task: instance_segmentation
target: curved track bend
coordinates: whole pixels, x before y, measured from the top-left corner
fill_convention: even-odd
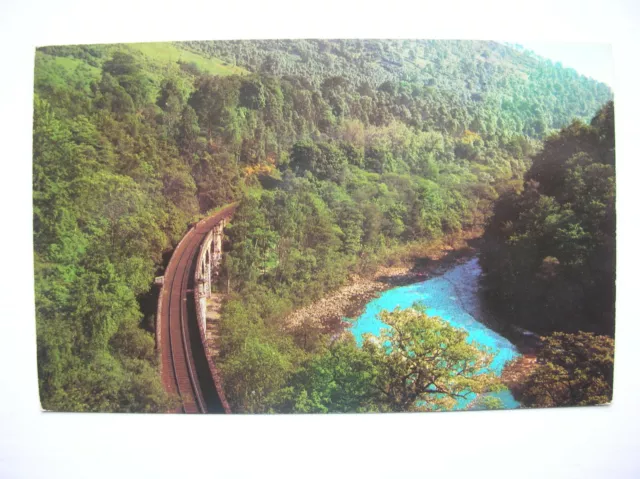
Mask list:
[[[159,323],[162,379],[165,389],[171,394],[177,395],[181,401],[181,406],[174,412],[194,413],[223,412],[220,398],[216,390],[214,380],[211,375],[198,329],[193,292],[195,277],[195,267],[200,245],[207,234],[217,223],[233,214],[236,205],[231,205],[199,223],[188,231],[174,251],[165,272],[161,304],[161,311],[158,319]]]

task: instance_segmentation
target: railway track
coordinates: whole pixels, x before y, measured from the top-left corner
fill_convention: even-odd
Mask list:
[[[180,398],[181,406],[174,412],[195,413],[221,412],[220,400],[207,364],[203,346],[199,334],[195,312],[195,302],[193,294],[195,268],[199,247],[207,233],[221,220],[230,216],[235,209],[235,204],[225,208],[211,217],[196,224],[183,238],[174,251],[165,272],[159,319],[162,380],[166,391]]]

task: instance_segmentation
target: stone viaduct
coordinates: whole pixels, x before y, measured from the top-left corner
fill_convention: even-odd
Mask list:
[[[156,341],[163,384],[168,393],[179,396],[182,405],[175,411],[188,413],[231,412],[224,393],[222,378],[208,347],[207,301],[212,295],[212,285],[219,273],[221,263],[224,228],[236,207],[235,203],[199,222],[188,231],[175,249],[165,271],[165,275],[157,281],[161,286],[158,302]]]

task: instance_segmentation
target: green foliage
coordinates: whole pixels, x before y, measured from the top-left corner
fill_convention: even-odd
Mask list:
[[[318,354],[302,365],[288,382],[288,386],[270,399],[270,409],[275,412],[317,413],[340,412],[344,413],[355,412],[376,412],[379,406],[374,401],[373,381],[377,373],[369,354],[359,347],[352,335],[346,335],[331,344],[324,354]]]
[[[542,138],[552,129],[561,128],[577,117],[586,120],[603,104],[611,98],[611,90],[605,85],[579,75],[573,70],[498,43],[481,41],[403,40],[261,40],[257,41],[196,41],[183,44],[193,50],[240,65],[256,73],[284,77],[302,77],[321,91],[327,102],[326,112],[334,119],[352,116],[364,117],[366,123],[386,124],[392,117],[425,130],[436,128],[455,135],[469,129],[489,138],[511,133]],[[371,103],[381,103],[381,108],[371,108]]]
[[[265,336],[264,332],[259,327],[250,331],[238,348],[228,355],[222,367],[222,371],[225,378],[225,391],[235,410],[239,412],[256,413],[266,412],[265,405],[267,398],[281,389],[292,369],[291,356],[282,351],[283,346]]]
[[[613,388],[614,340],[606,336],[597,336],[592,333],[580,332],[576,334],[556,333],[548,337],[542,338],[543,346],[537,358],[539,365],[526,380],[521,393],[523,404],[530,407],[547,407],[604,404],[611,401]]]
[[[351,335],[332,343],[324,354],[313,357],[291,380],[291,385],[272,398],[274,410],[281,412],[309,412],[430,411],[451,409],[458,399],[467,397],[471,394],[499,390],[504,388],[494,373],[486,372],[493,357],[487,350],[474,343],[467,343],[468,333],[454,328],[438,317],[430,317],[418,309],[382,311],[381,318],[388,326],[379,339],[369,335],[360,349]]]
[[[339,148],[332,144],[322,143],[316,144],[307,140],[306,142],[298,142],[293,145],[290,160],[290,166],[296,174],[302,174],[307,171],[311,172],[317,179],[334,181],[339,184],[344,181],[344,176],[346,172],[347,160],[344,154]]]
[[[540,153],[534,157],[531,169],[527,174],[524,192],[518,193],[509,192],[500,197],[495,206],[494,216],[488,224],[485,235],[486,245],[481,260],[485,271],[484,284],[491,301],[513,324],[544,333],[555,331],[576,332],[580,330],[613,336],[615,257],[615,192],[613,154],[613,104],[609,103],[597,114],[591,126],[576,122],[549,138]]]
[[[495,374],[487,371],[493,357],[487,348],[466,341],[468,333],[453,327],[438,317],[430,317],[417,309],[381,313],[381,320],[391,328],[382,331],[379,339],[368,338],[363,347],[370,356],[378,372],[375,384],[379,396],[378,401],[387,410],[394,411],[451,409],[458,399],[467,397],[472,393],[481,393],[500,390],[502,386]]]

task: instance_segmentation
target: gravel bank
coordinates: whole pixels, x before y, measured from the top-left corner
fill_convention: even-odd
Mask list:
[[[342,318],[354,318],[360,315],[366,304],[382,292],[391,288],[425,280],[442,274],[454,265],[467,261],[477,253],[477,234],[469,233],[466,237],[461,239],[453,246],[438,245],[425,248],[426,254],[418,255],[410,255],[410,259],[393,266],[381,266],[372,277],[352,275],[346,285],[321,299],[289,315],[285,322],[289,331],[311,328],[332,334],[340,334],[348,325]]]

